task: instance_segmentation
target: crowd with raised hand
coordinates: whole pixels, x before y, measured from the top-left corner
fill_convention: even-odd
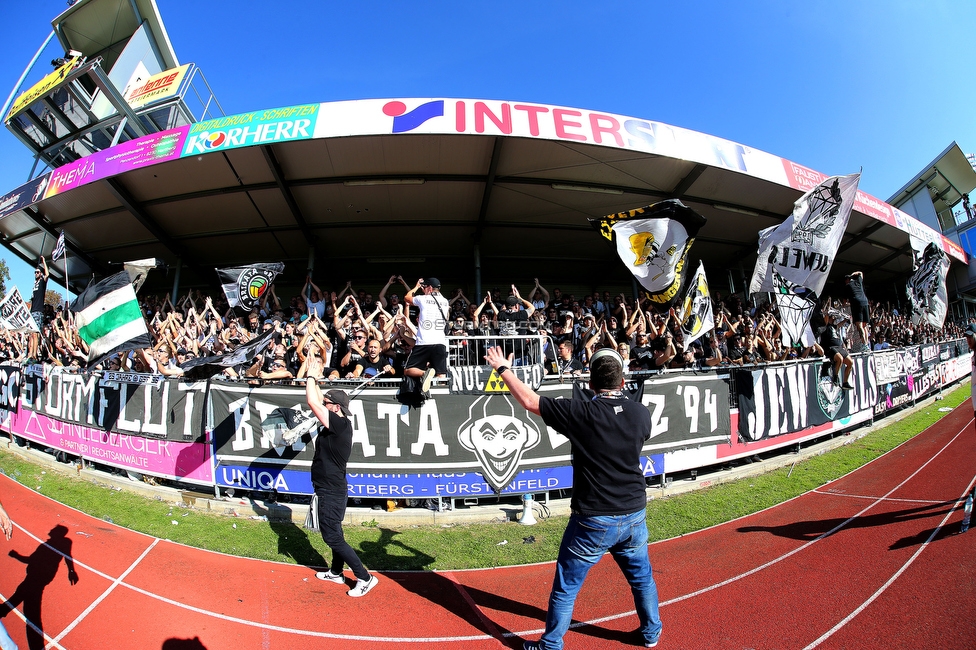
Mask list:
[[[331,379],[399,378],[417,336],[416,312],[401,298],[411,287],[398,275],[391,276],[375,295],[348,282],[338,292],[320,288],[309,275],[298,293],[283,303],[272,284],[252,311],[242,315],[229,308],[223,295],[205,295],[196,289],[178,297],[149,295],[138,298],[153,345],[149,348],[122,352],[106,358],[95,369],[183,375],[183,366],[197,358],[223,356],[271,331],[268,340],[249,359],[220,371],[224,378],[259,383],[306,378],[310,361],[321,362],[324,377]],[[452,341],[462,341],[451,350],[451,363],[482,362],[460,353],[466,337],[540,336],[543,363],[550,374],[586,373],[590,359],[600,348],[614,348],[627,360],[629,372],[758,364],[824,356],[820,345],[783,346],[779,308],[763,294],[753,301],[739,294],[711,296],[715,328],[687,345],[676,308],[658,309],[647,300],[638,304],[632,296],[605,290],[578,295],[544,288],[536,278],[525,293],[515,285],[489,289],[472,301],[461,287],[443,292],[451,307],[445,327]],[[88,348],[78,334],[71,311],[46,305],[38,348],[32,353],[28,332],[0,330],[0,359],[20,363],[44,363],[76,369],[87,367]],[[872,303],[869,341],[863,341],[862,329],[840,322],[850,351],[877,350],[961,338],[965,325],[947,321],[941,330],[925,324],[916,325],[892,303]],[[827,308],[849,313],[845,302],[826,297],[810,322],[814,333],[822,323],[821,312]]]

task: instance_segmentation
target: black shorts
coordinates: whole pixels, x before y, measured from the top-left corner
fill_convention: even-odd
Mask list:
[[[852,316],[852,322],[857,323],[870,323],[870,317],[868,304],[853,300],[850,305]]]
[[[447,375],[447,364],[448,356],[447,349],[444,345],[436,344],[415,346],[411,351],[406,363],[405,368],[418,368],[425,369],[428,367],[433,367],[438,375]]]
[[[826,356],[828,360],[832,361],[834,357],[839,353],[843,359],[850,356],[849,351],[845,347],[839,346],[834,346],[826,349]]]

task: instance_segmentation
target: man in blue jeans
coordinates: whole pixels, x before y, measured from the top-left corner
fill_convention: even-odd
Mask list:
[[[544,633],[538,642],[524,641],[524,650],[557,650],[563,647],[563,637],[570,625],[576,597],[589,570],[608,550],[622,571],[631,588],[640,625],[639,632],[645,647],[656,647],[661,633],[657,591],[649,561],[647,543],[645,482],[640,466],[640,450],[650,435],[650,414],[646,407],[627,398],[622,391],[624,384],[624,362],[614,350],[599,350],[591,359],[590,388],[596,393],[590,400],[542,398],[510,371],[512,356],[506,357],[500,347],[488,349],[486,359],[505,382],[514,398],[528,411],[542,417],[546,424],[569,438],[572,444],[574,481],[571,516],[560,545]]]

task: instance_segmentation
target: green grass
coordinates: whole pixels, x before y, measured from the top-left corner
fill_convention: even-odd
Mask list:
[[[37,465],[0,449],[0,469],[10,477],[58,501],[121,526],[188,545],[241,556],[323,567],[331,554],[318,535],[291,523],[270,522],[211,514],[170,505]],[[945,415],[939,407],[955,407],[970,396],[970,387],[966,383],[939,400],[908,416],[851,443],[797,463],[790,472],[790,467],[692,492],[651,501],[648,505],[648,524],[651,540],[668,539],[758,511],[820,486],[850,472],[914,436]],[[380,570],[444,570],[502,566],[554,560],[566,521],[565,517],[551,517],[530,528],[511,522],[438,526],[409,526],[394,528],[382,524],[347,526],[345,536],[369,568]],[[531,535],[533,543],[523,542]]]

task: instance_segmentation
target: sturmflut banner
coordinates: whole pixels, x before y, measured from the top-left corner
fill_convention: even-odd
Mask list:
[[[206,393],[205,383],[193,384],[171,379],[148,383],[130,383],[112,380],[89,373],[67,373],[51,367],[32,366],[25,374],[22,386],[22,406],[26,409],[62,421],[120,434],[178,441],[203,441]]]
[[[427,475],[432,481],[459,473],[479,476],[485,494],[508,489],[522,481],[546,480],[520,486],[520,492],[571,487],[558,476],[571,461],[569,440],[520,407],[509,394],[451,395],[439,400],[437,392],[419,408],[406,408],[393,399],[394,391],[376,389],[352,399],[353,448],[348,467],[351,478],[360,473],[377,476]],[[314,430],[289,446],[282,439],[280,409],[308,410],[303,387],[252,388],[244,385],[213,381],[210,387],[217,484],[306,493],[312,489],[308,474],[312,458]],[[642,401],[650,411],[652,423],[651,437],[644,448],[645,475],[660,474],[665,451],[728,442],[730,435],[729,392],[727,378],[710,375],[654,378],[645,382]],[[570,398],[574,386],[567,384],[541,387],[541,396]],[[433,485],[427,493],[417,489],[418,497],[438,496]]]

